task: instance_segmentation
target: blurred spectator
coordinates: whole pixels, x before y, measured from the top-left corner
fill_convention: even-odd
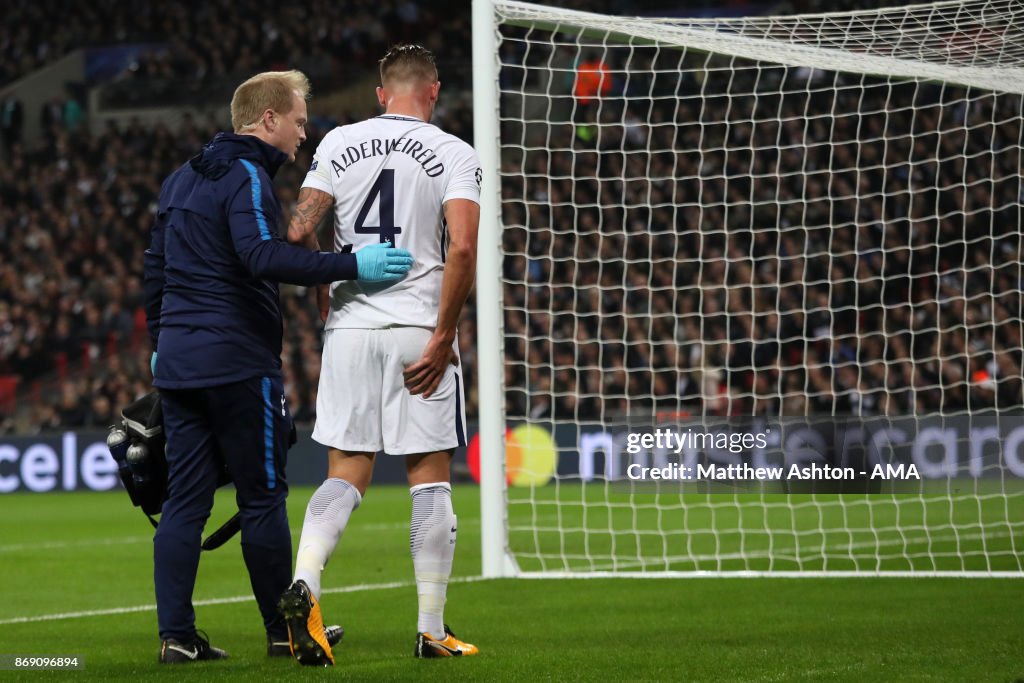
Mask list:
[[[23,106],[21,102],[15,98],[10,96],[0,101],[0,137],[7,154],[11,154],[15,145],[21,144],[24,118]]]
[[[573,93],[579,107],[587,108],[595,104],[598,99],[609,94],[612,88],[612,76],[608,66],[597,51],[590,51],[585,55],[576,68]]]
[[[66,382],[62,385],[57,412],[60,425],[64,427],[80,427],[86,425],[86,408],[83,396],[77,390],[73,382]]]
[[[40,123],[42,130],[53,136],[61,128],[64,121],[65,107],[65,103],[60,97],[54,97],[42,105],[40,112]]]
[[[64,100],[61,118],[63,124],[66,130],[70,132],[76,131],[82,123],[85,116],[85,111],[73,93],[67,88],[64,94]]]
[[[84,420],[84,426],[98,428],[106,428],[114,423],[115,414],[112,408],[110,399],[101,393],[93,396]]]

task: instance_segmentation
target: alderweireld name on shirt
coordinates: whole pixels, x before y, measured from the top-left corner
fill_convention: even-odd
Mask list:
[[[435,177],[444,172],[444,163],[438,160],[436,153],[414,138],[401,137],[392,139],[386,139],[374,138],[363,141],[357,145],[347,146],[343,149],[339,149],[339,158],[331,158],[331,164],[337,178],[357,162],[367,158],[388,155],[396,152],[410,156],[422,167],[427,176]]]

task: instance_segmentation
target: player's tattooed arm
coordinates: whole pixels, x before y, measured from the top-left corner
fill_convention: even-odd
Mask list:
[[[308,187],[302,187],[299,192],[297,205],[293,213],[289,224],[287,237],[289,242],[303,245],[311,249],[319,250],[319,244],[317,236],[317,229],[324,218],[331,210],[335,201],[332,195],[317,189]]]
[[[289,242],[305,246],[313,250],[320,250],[317,230],[324,218],[332,209],[335,200],[331,194],[313,188],[303,187],[299,192],[297,204],[289,223],[287,238]],[[316,289],[317,305],[320,315],[321,321],[325,323],[329,310],[329,289],[327,285],[319,285]]]

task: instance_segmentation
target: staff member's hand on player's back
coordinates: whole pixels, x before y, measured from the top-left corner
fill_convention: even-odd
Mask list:
[[[408,250],[393,247],[389,241],[381,244],[374,244],[355,253],[356,257],[359,279],[364,282],[376,283],[398,281],[406,275],[414,263],[414,258]],[[329,285],[320,285],[317,289],[317,303],[320,314],[321,322],[326,322],[330,306]]]
[[[356,252],[359,279],[364,282],[376,283],[396,281],[404,277],[412,266],[414,261],[412,254],[408,250],[393,247],[390,241],[368,246]]]

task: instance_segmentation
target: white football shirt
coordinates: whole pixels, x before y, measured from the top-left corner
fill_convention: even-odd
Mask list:
[[[482,173],[477,155],[470,145],[429,123],[407,116],[384,115],[358,123],[339,127],[330,132],[319,145],[303,185],[331,194],[335,201],[335,251],[357,251],[372,244],[387,241],[412,253],[416,261],[404,279],[392,284],[362,284],[355,281],[342,281],[331,284],[331,308],[325,328],[376,328],[404,325],[433,328],[436,324],[447,243],[442,204],[452,199],[466,199],[479,203]]]

